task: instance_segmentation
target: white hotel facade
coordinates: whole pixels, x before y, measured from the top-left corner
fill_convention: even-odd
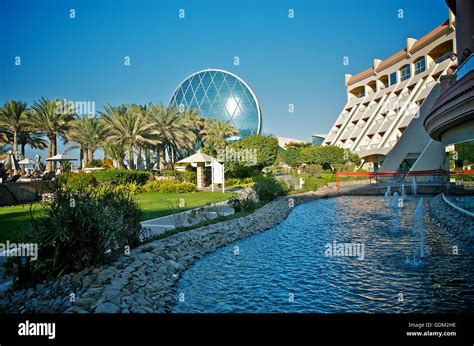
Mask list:
[[[440,77],[449,73],[456,64],[453,54],[456,46],[455,37],[455,18],[451,12],[448,20],[418,40],[407,37],[405,48],[384,60],[374,59],[371,67],[354,75],[346,75],[347,102],[322,145],[334,145],[354,151],[364,160],[364,167],[370,170],[382,170],[411,169],[414,164],[431,145],[430,139],[421,125],[413,124],[414,120],[425,117],[424,113],[428,113],[426,102],[432,92],[439,85]],[[413,137],[398,150],[392,151],[402,137],[407,136]],[[406,131],[411,127],[412,131]]]

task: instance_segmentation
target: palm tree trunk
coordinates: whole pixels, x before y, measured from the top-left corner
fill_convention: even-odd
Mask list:
[[[56,155],[57,153],[57,138],[56,134],[54,134],[52,140],[51,144],[52,156]],[[51,161],[52,163],[52,170],[55,171],[56,169],[56,163],[55,161]]]
[[[130,144],[129,147],[129,169],[134,169],[134,161],[133,148],[133,144]]]
[[[25,143],[21,143],[21,153],[22,159],[25,159],[26,145]]]
[[[142,163],[142,149],[141,145],[138,145],[137,160],[137,169],[141,169]]]
[[[14,156],[18,159],[17,155],[18,153],[18,143],[17,132],[15,129],[13,132],[13,152]]]
[[[52,157],[53,156],[54,136],[53,134],[48,134],[49,145],[48,148],[48,158]],[[49,171],[53,171],[53,161],[47,161],[47,170]]]
[[[83,157],[84,148],[83,150],[83,145],[81,145],[80,148],[80,157],[79,168],[81,171],[84,166]]]
[[[144,149],[145,160],[146,162],[146,168],[145,166],[146,171],[150,171],[151,169],[151,154],[150,149],[147,145]]]
[[[159,170],[162,171],[165,169],[165,146],[166,145],[162,144],[160,145],[159,146],[158,152],[159,166]]]
[[[92,147],[90,145],[88,148],[88,154],[87,152],[88,158],[88,162],[92,162],[94,158],[94,151]]]

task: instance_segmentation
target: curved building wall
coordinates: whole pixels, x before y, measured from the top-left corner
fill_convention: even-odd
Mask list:
[[[253,90],[249,87],[247,83],[237,76],[227,71],[215,69],[208,69],[194,73],[181,82],[175,91],[170,101],[170,105],[179,108],[183,111],[191,109],[198,109],[201,115],[205,117],[216,118],[228,121],[239,130],[241,139],[253,134],[259,134],[261,131],[261,112],[259,102]]]

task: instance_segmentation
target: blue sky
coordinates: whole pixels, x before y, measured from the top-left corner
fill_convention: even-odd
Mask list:
[[[168,102],[176,86],[191,73],[206,68],[218,68],[228,70],[240,76],[253,88],[261,103],[264,133],[309,140],[312,133],[327,133],[346,102],[344,74],[358,72],[369,67],[374,57],[384,59],[403,48],[407,37],[419,38],[447,19],[448,13],[444,0],[225,0],[155,0],[83,0],[79,1],[1,0],[0,8],[0,103],[11,99],[22,100],[30,104],[41,96],[82,101],[95,101],[97,111],[105,104]],[[295,19],[288,19],[289,8],[294,9]],[[185,19],[179,19],[179,9],[185,9]],[[124,56],[130,56],[130,66],[124,66]],[[343,64],[343,56],[349,56],[349,67]],[[289,103],[294,104],[295,113],[288,113]],[[239,56],[240,66],[234,66],[234,56]],[[21,57],[21,66],[15,66],[16,56]],[[70,8],[75,10],[76,18],[70,19]],[[403,9],[404,19],[398,18],[398,9]]]

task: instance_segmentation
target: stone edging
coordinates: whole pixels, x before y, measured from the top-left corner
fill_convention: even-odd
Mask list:
[[[461,244],[471,247],[474,247],[474,218],[467,215],[450,206],[444,200],[441,194],[432,199],[428,207],[428,211],[430,215],[435,221],[436,223],[444,229],[448,229],[451,236]]]
[[[68,274],[54,281],[25,290],[7,293],[0,297],[0,309],[10,313],[93,313],[159,313],[170,312],[174,302],[175,289],[181,274],[200,258],[218,248],[251,235],[271,228],[283,221],[289,214],[292,209],[289,202],[290,198],[294,200],[294,206],[319,198],[330,197],[339,195],[336,191],[329,189],[321,189],[317,191],[281,197],[263,206],[250,215],[179,233],[166,238],[150,242],[133,249],[128,256],[124,255],[99,268],[88,268],[78,273]]]

